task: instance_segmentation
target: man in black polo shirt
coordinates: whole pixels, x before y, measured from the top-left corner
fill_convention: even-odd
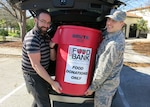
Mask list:
[[[32,94],[34,98],[34,100],[32,106],[33,107],[50,107],[50,102],[48,90],[48,85],[50,84],[56,92],[61,93],[61,88],[58,82],[54,81],[48,73],[47,71],[49,64],[49,59],[54,60],[55,60],[56,56],[56,53],[54,47],[55,44],[51,42],[50,42],[45,38],[47,33],[48,28],[49,29],[51,22],[51,18],[49,12],[45,10],[40,10],[37,12],[37,16],[35,18],[35,25],[33,29],[27,33],[25,37],[23,42],[22,55],[22,69],[24,73],[24,76],[28,92]]]

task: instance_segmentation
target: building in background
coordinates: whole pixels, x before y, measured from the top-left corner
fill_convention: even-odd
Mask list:
[[[137,37],[135,38],[137,38],[139,34],[139,33],[136,26],[137,26],[137,23],[140,18],[143,18],[139,16],[138,16],[135,14],[128,12],[126,12],[127,16],[126,20],[125,21],[126,24],[125,29],[126,29],[125,32],[125,38]]]
[[[133,25],[132,24],[133,22],[132,21],[136,22],[137,19],[142,18],[148,22],[148,25],[147,26],[150,31],[150,21],[149,18],[150,20],[150,6],[147,6],[142,8],[138,8],[131,10],[127,11],[127,16],[126,23],[129,24],[128,26],[127,24],[127,31],[126,31],[127,33],[129,28],[130,29],[129,27],[128,29],[129,25],[131,25],[132,28]],[[150,39],[150,32],[149,30],[148,32],[145,33],[147,33],[146,38],[149,39]],[[126,38],[129,38],[130,37],[130,33],[128,33],[127,35],[126,33]],[[136,31],[136,36],[134,37],[138,37],[139,33],[140,32]]]

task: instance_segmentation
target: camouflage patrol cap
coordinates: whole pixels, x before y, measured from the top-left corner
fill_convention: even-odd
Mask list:
[[[104,16],[107,17],[108,17],[116,21],[124,21],[126,18],[126,12],[124,12],[120,10],[116,10],[113,14]]]

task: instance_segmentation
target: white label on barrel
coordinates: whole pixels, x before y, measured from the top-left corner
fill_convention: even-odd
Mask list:
[[[66,65],[66,70],[64,80],[64,82],[75,84],[85,84],[87,83],[87,79],[89,70],[90,59],[91,59],[92,48],[90,48],[78,46],[69,45],[68,49],[68,53]]]

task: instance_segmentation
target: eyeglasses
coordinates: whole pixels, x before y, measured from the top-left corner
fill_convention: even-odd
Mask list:
[[[47,22],[44,20],[38,19],[41,23],[51,25],[51,22]]]

